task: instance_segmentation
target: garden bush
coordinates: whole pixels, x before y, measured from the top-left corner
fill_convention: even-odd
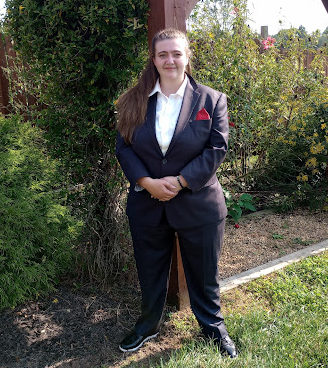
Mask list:
[[[12,307],[25,300],[52,290],[61,275],[70,269],[76,256],[75,249],[80,233],[81,223],[72,216],[66,203],[65,188],[58,186],[58,182],[63,184],[64,180],[58,161],[54,160],[45,152],[43,138],[39,129],[31,126],[29,122],[23,123],[17,115],[9,118],[0,117],[0,268],[0,308]]]
[[[116,133],[115,128],[115,101],[125,88],[131,84],[142,68],[147,49],[147,15],[148,5],[146,0],[70,0],[64,1],[6,0],[7,13],[4,24],[5,31],[13,39],[16,56],[15,60],[16,70],[11,71],[12,103],[35,123],[44,130],[51,155],[60,160],[67,170],[67,176],[74,190],[69,193],[68,200],[74,211],[85,223],[80,251],[88,265],[87,276],[105,282],[122,271],[128,261],[130,253],[128,232],[124,215],[124,200],[126,192],[126,183],[115,158],[114,149]],[[23,107],[15,97],[20,93],[29,94],[35,98],[37,104]],[[14,79],[13,71],[17,74],[18,80]]]
[[[196,79],[226,93],[228,97],[230,123],[230,140],[228,157],[220,170],[221,180],[230,191],[265,190],[279,192],[294,196],[295,201],[308,203],[317,197],[317,203],[324,203],[321,197],[327,197],[325,187],[327,180],[328,123],[327,114],[328,79],[325,73],[325,66],[328,62],[328,48],[318,48],[320,33],[316,32],[306,37],[300,37],[300,29],[288,29],[277,36],[277,41],[271,37],[264,41],[248,27],[247,0],[209,0],[201,3],[191,16],[190,35]],[[304,63],[305,54],[311,52],[316,56],[308,69]]]

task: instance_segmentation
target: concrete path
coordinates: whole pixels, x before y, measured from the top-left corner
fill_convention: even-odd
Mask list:
[[[309,246],[298,251],[287,255],[254,268],[220,281],[220,289],[221,293],[229,290],[262,276],[267,275],[271,273],[281,269],[304,258],[321,253],[328,250],[328,239],[324,241],[319,243],[312,246]]]

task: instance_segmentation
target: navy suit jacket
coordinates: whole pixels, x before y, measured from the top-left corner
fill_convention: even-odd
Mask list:
[[[155,226],[159,224],[164,210],[171,226],[176,229],[189,228],[217,222],[226,217],[227,213],[224,196],[216,175],[216,171],[224,159],[227,151],[229,125],[228,127],[227,104],[226,95],[203,85],[196,83],[189,75],[180,113],[173,137],[166,154],[163,155],[156,139],[155,126],[157,93],[149,98],[145,122],[135,130],[131,144],[126,144],[119,133],[117,137],[116,155],[124,173],[130,183],[127,205],[127,214],[131,224],[143,226]],[[154,178],[160,178],[166,176],[176,176],[181,174],[188,183],[188,187],[180,191],[177,196],[170,200],[162,202],[152,198],[146,190],[138,192],[134,190],[137,180],[142,177],[147,176]],[[205,108],[211,118],[207,120],[196,120],[197,112],[204,108]]]

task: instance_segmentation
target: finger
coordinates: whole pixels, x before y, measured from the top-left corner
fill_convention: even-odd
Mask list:
[[[166,196],[172,196],[177,194],[177,189],[174,190],[173,188],[173,190],[169,189],[165,189],[164,194]]]
[[[167,189],[173,191],[171,190],[177,189],[177,187],[169,182],[168,181],[164,183],[164,187],[167,188]]]
[[[176,196],[169,196],[171,197],[165,197],[161,199],[164,201],[168,201],[175,197]]]

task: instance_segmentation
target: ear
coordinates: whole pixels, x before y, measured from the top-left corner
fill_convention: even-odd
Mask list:
[[[189,62],[189,58],[187,55],[186,58],[185,66],[187,66]]]
[[[184,65],[188,65],[191,54],[190,50],[188,49],[190,48],[186,48],[186,52],[185,50],[186,56],[186,64]]]

